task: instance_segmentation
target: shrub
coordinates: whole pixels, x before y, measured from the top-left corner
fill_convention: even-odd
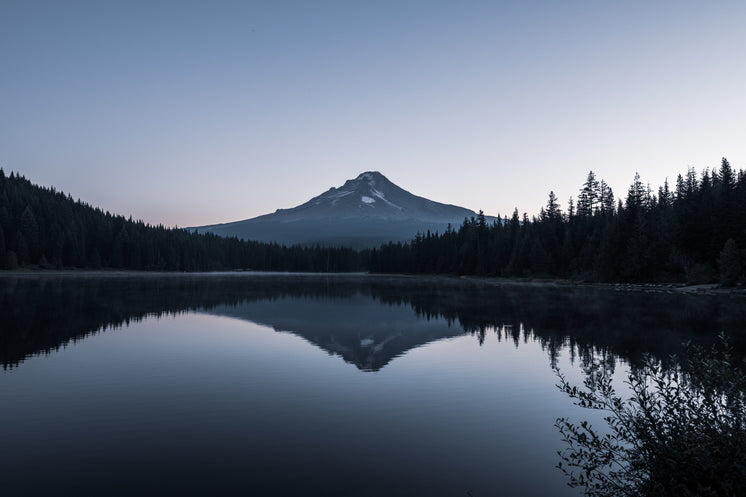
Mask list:
[[[570,487],[583,487],[588,496],[744,496],[746,491],[746,377],[743,370],[734,364],[733,353],[725,338],[721,336],[721,343],[708,354],[700,348],[689,347],[686,358],[679,366],[667,368],[649,357],[643,367],[632,371],[627,381],[632,396],[624,400],[614,390],[610,375],[597,364],[587,371],[584,389],[570,385],[559,371],[560,387],[581,407],[606,411],[607,430],[600,434],[586,420],[577,425],[561,417],[555,423],[567,445],[566,449],[558,452],[561,460],[558,466],[568,477]]]

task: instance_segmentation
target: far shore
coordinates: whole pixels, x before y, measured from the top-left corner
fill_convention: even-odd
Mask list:
[[[688,285],[684,283],[606,283],[570,280],[564,279],[517,278],[484,277],[472,276],[463,276],[459,278],[475,281],[479,281],[491,285],[514,284],[546,288],[551,287],[583,287],[604,289],[627,292],[662,293],[697,295],[733,295],[746,296],[746,288],[739,286],[727,288],[715,283]]]
[[[388,274],[359,272],[322,273],[312,272],[282,272],[243,270],[211,271],[205,272],[151,271],[105,269],[100,270],[80,269],[58,269],[20,268],[12,270],[0,270],[0,278],[11,277],[142,277],[150,278],[159,277],[240,277],[244,276],[265,277],[289,276],[294,277],[332,277],[336,278],[353,277],[412,279],[422,281],[447,281],[452,283],[456,281],[467,281],[476,284],[494,286],[524,286],[540,288],[593,288],[625,292],[660,293],[695,295],[723,295],[746,296],[746,287],[741,285],[729,288],[713,283],[689,285],[682,283],[604,283],[562,279],[540,278],[511,278],[462,275],[401,274],[397,273]]]

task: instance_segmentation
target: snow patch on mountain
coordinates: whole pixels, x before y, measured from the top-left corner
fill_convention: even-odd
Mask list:
[[[354,193],[354,191],[342,191],[332,188],[327,192],[316,200],[315,204],[318,205],[325,201],[331,200],[334,206],[342,198]]]
[[[367,204],[371,204],[375,203],[375,199],[372,198],[367,196],[362,196],[361,198],[362,202]]]
[[[403,208],[393,203],[386,199],[384,194],[380,191],[376,189],[371,187],[371,190],[374,196],[378,197],[380,199],[390,206],[395,208],[401,211]]]

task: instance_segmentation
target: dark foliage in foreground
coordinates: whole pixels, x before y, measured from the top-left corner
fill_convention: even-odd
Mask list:
[[[14,173],[7,176],[0,169],[0,269],[34,266],[45,268],[109,268],[138,270],[197,271],[241,269],[284,271],[339,272],[362,270],[366,254],[347,248],[285,246],[221,237],[210,234],[193,234],[181,229],[153,226],[94,208],[50,188],[41,187]]]
[[[719,281],[727,286],[744,280],[746,237],[746,171],[735,172],[724,158],[719,169],[702,173],[699,178],[693,168],[683,178],[680,174],[673,189],[666,183],[655,193],[636,175],[624,201],[615,202],[611,189],[590,172],[575,204],[571,197],[568,210],[562,213],[553,191],[538,218],[519,217],[517,208],[511,216],[488,225],[483,215],[465,221],[461,227],[438,234],[420,234],[412,242],[385,245],[371,254],[371,271],[385,273],[461,274],[512,277],[557,277],[596,281],[652,282],[684,281],[693,284]]]
[[[724,337],[721,346],[708,354],[697,348],[691,350],[683,368],[696,374],[688,374],[681,368],[665,369],[652,359],[642,368],[631,373],[627,381],[632,396],[625,401],[614,391],[609,374],[597,364],[587,372],[584,390],[569,384],[561,374],[559,387],[582,407],[606,411],[607,433],[597,431],[586,421],[576,425],[561,417],[556,423],[568,448],[559,453],[562,461],[558,466],[568,477],[570,486],[583,488],[588,496],[674,496],[678,497],[741,496],[746,494],[746,376],[737,363]]]

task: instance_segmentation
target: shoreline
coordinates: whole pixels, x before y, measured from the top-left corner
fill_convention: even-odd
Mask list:
[[[518,286],[542,288],[577,288],[598,289],[621,292],[692,295],[728,295],[746,297],[746,287],[742,286],[727,288],[715,283],[691,285],[683,283],[604,283],[575,281],[566,279],[516,278],[492,277],[465,275],[347,272],[326,273],[308,272],[285,272],[238,270],[194,272],[122,270],[106,269],[100,270],[78,269],[44,269],[23,268],[11,270],[0,270],[0,278],[17,277],[141,277],[149,278],[202,277],[316,277],[320,278],[329,277],[340,278],[344,277],[389,278],[411,279],[422,281],[459,281],[491,286]]]
[[[481,282],[490,285],[515,285],[534,286],[542,288],[548,288],[552,287],[601,289],[622,292],[692,295],[725,295],[746,296],[746,287],[740,286],[729,288],[723,287],[716,283],[689,285],[682,283],[605,283],[576,281],[564,279],[518,279],[494,277],[460,276],[461,279]]]

